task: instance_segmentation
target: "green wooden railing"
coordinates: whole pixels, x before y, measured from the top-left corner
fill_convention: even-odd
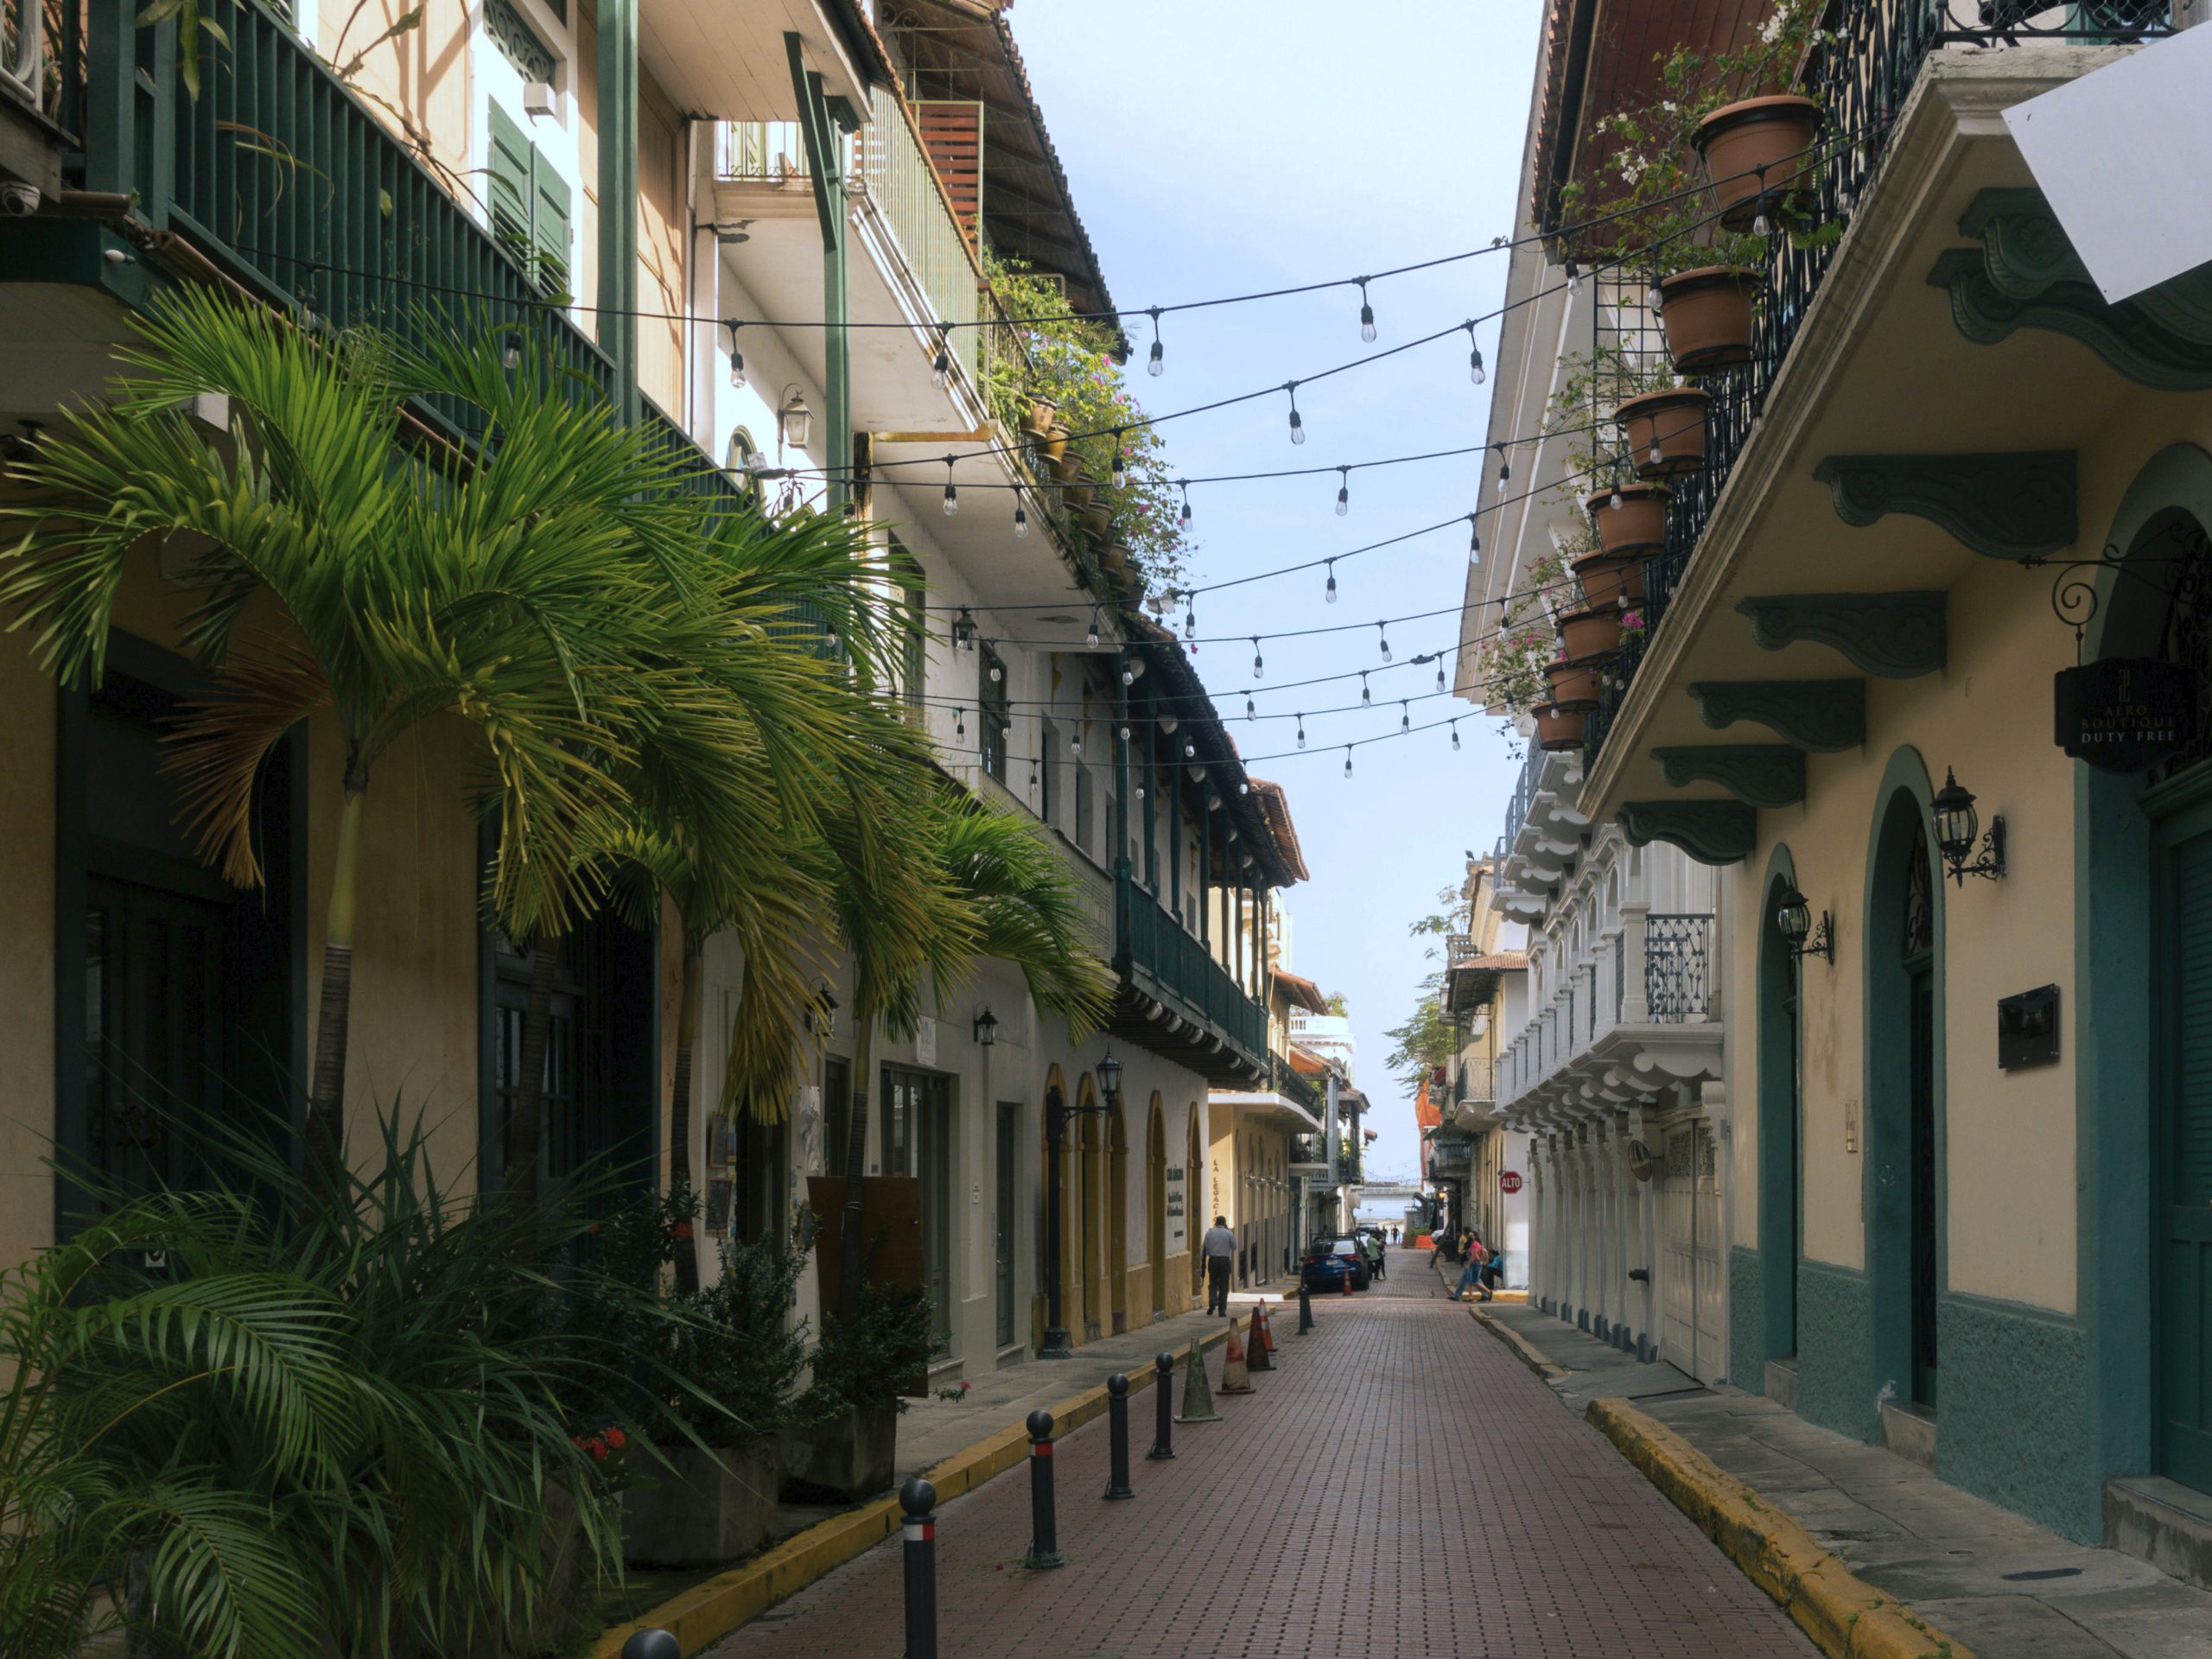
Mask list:
[[[1116,966],[1128,978],[1142,974],[1150,989],[1173,1011],[1205,1026],[1237,1048],[1256,1067],[1265,1067],[1269,1061],[1266,1009],[1241,988],[1231,974],[1126,872],[1116,881]]]

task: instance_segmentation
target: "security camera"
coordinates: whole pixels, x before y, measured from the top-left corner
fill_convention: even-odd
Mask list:
[[[0,185],[0,212],[9,216],[20,217],[30,216],[37,212],[41,201],[41,194],[37,187],[19,181],[11,181]]]

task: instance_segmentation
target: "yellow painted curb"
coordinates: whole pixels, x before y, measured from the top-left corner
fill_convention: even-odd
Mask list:
[[[1548,1381],[1568,1375],[1567,1369],[1548,1358],[1529,1341],[1483,1310],[1479,1305],[1471,1305],[1467,1308],[1471,1316],[1490,1332],[1510,1347],[1523,1362]]]
[[[683,1654],[690,1656],[899,1530],[902,1516],[895,1493],[832,1516],[792,1536],[761,1555],[702,1581],[643,1615],[638,1621],[608,1628],[587,1651],[587,1659],[619,1659],[623,1643],[640,1627],[660,1627],[674,1634]],[[1029,1444],[1025,1425],[1015,1424],[941,1461],[925,1472],[941,1503],[968,1492],[1026,1460]],[[1051,1406],[1057,1438],[1105,1413],[1109,1396],[1103,1383]],[[1230,1321],[1198,1338],[1198,1346],[1209,1350],[1225,1342],[1230,1329],[1249,1330],[1248,1319]],[[1155,1371],[1148,1366],[1130,1376],[1132,1395],[1151,1386]],[[1187,1363],[1192,1344],[1172,1350],[1177,1367]]]
[[[1829,1659],[1974,1659],[1972,1650],[1919,1619],[1907,1605],[1861,1580],[1798,1523],[1759,1497],[1752,1489],[1717,1467],[1679,1435],[1622,1398],[1592,1400],[1586,1418],[1782,1607]]]

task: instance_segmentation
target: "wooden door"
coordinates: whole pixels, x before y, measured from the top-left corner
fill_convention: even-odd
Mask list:
[[[2161,892],[2153,911],[2161,932],[2158,943],[2158,1116],[2154,1180],[2158,1181],[2154,1328],[2158,1470],[2163,1474],[2202,1491],[2212,1491],[2212,804],[2205,803],[2158,826],[2158,865]]]
[[[1662,1306],[1661,1357],[1687,1374],[1697,1374],[1696,1135],[1687,1129],[1669,1137],[1658,1205],[1661,1224]]]
[[[1014,1342],[1015,1320],[1014,1233],[1016,1213],[1016,1164],[1020,1104],[1000,1103],[996,1129],[994,1235],[996,1342],[1002,1349]]]

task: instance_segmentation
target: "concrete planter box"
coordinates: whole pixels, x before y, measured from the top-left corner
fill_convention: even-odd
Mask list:
[[[748,1557],[771,1533],[780,1471],[774,1441],[762,1441],[711,1452],[687,1444],[664,1449],[671,1468],[659,1469],[647,1458],[634,1465],[652,1484],[632,1488],[623,1494],[622,1529],[626,1561],[632,1567],[686,1567],[726,1564]]]
[[[846,1502],[855,1501],[889,1489],[893,1478],[898,1411],[895,1402],[854,1409],[820,1424],[792,1433],[785,1440],[786,1484],[800,1497],[825,1495]]]

